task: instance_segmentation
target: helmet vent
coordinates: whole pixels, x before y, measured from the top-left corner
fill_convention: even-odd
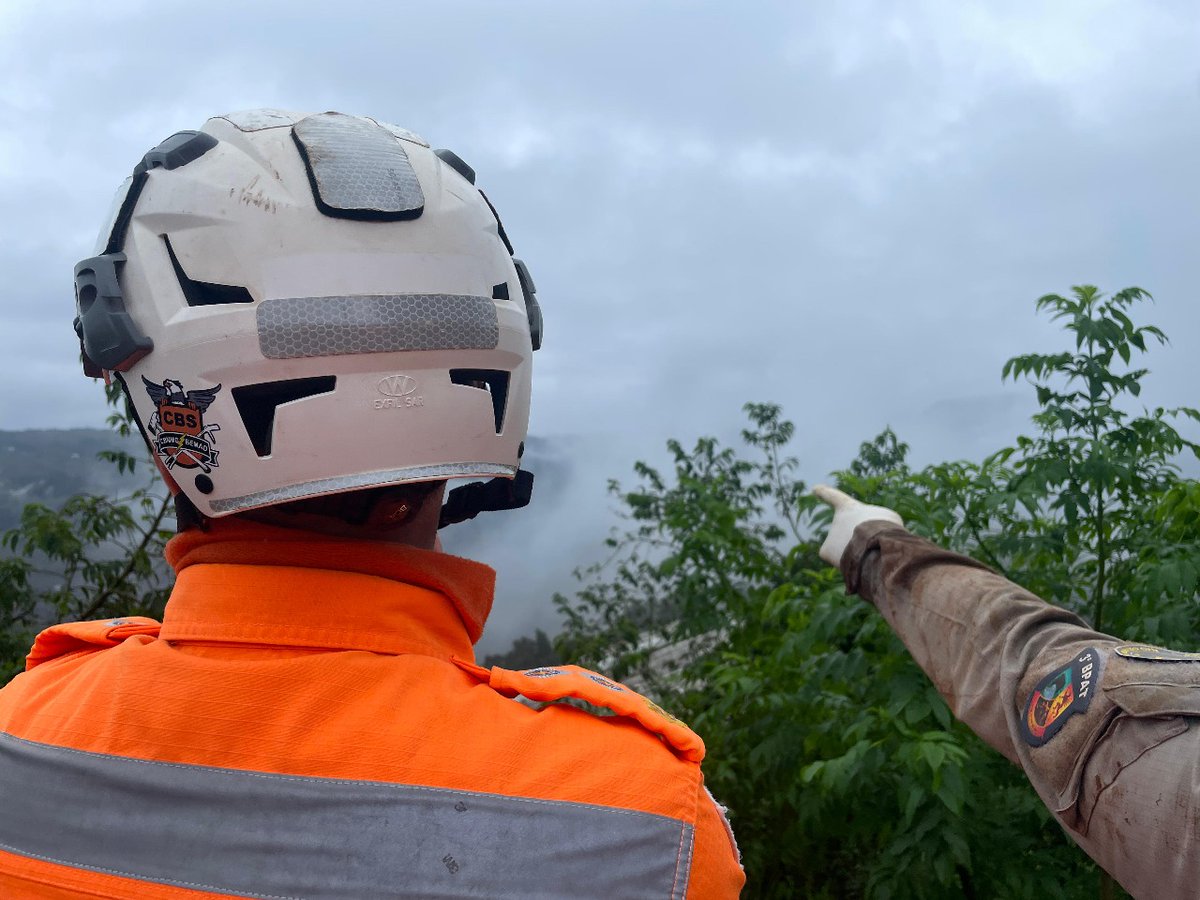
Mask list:
[[[259,457],[270,457],[272,450],[273,427],[276,409],[279,405],[313,396],[333,392],[336,384],[336,376],[320,376],[254,384],[231,388],[231,393],[248,435]]]
[[[507,371],[482,369],[450,369],[449,373],[452,384],[475,388],[487,391],[491,397],[495,421],[495,430],[497,434],[502,434],[508,393],[510,375]]]
[[[175,273],[187,302],[188,306],[202,306],[247,303],[254,303],[253,298],[246,287],[197,281],[188,277],[180,264],[167,235],[162,236]]]

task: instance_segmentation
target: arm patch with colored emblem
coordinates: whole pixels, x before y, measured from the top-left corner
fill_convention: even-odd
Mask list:
[[[1042,746],[1055,736],[1072,714],[1086,712],[1098,687],[1101,665],[1101,656],[1095,648],[1088,648],[1066,665],[1052,672],[1039,681],[1024,704],[1021,720],[1022,735],[1030,746]]]

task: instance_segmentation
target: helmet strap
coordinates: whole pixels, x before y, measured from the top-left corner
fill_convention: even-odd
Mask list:
[[[475,482],[455,488],[450,491],[441,512],[439,529],[473,518],[481,512],[508,510],[525,507],[531,500],[534,477],[533,473],[519,469],[513,479],[495,478],[485,482]]]

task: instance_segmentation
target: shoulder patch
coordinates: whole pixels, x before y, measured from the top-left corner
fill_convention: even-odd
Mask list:
[[[704,758],[705,749],[702,739],[684,723],[641,694],[598,673],[573,665],[549,666],[517,671],[492,666],[490,670],[455,659],[455,663],[506,696],[520,695],[539,702],[552,702],[568,698],[575,698],[600,707],[608,708],[618,715],[634,719],[644,728],[659,735],[683,758],[698,763]]]
[[[26,659],[26,672],[44,663],[80,651],[94,651],[118,645],[128,638],[137,635],[148,635],[157,636],[161,627],[159,622],[150,618],[138,616],[94,621],[61,623],[48,627],[39,633]]]
[[[1096,691],[1101,670],[1101,656],[1095,648],[1088,648],[1067,664],[1048,674],[1037,683],[1026,702],[1022,712],[1021,729],[1026,742],[1032,747],[1039,747],[1051,740],[1061,729],[1072,714],[1086,712]]]
[[[1144,661],[1165,662],[1200,662],[1200,653],[1174,650],[1147,645],[1123,645],[1115,648],[1115,653],[1122,657]]]

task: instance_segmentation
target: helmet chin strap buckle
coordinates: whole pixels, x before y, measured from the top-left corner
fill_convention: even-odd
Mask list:
[[[513,479],[495,478],[485,482],[475,482],[452,489],[449,493],[440,515],[439,528],[471,519],[481,512],[517,509],[527,506],[532,496],[534,474],[519,469]]]

